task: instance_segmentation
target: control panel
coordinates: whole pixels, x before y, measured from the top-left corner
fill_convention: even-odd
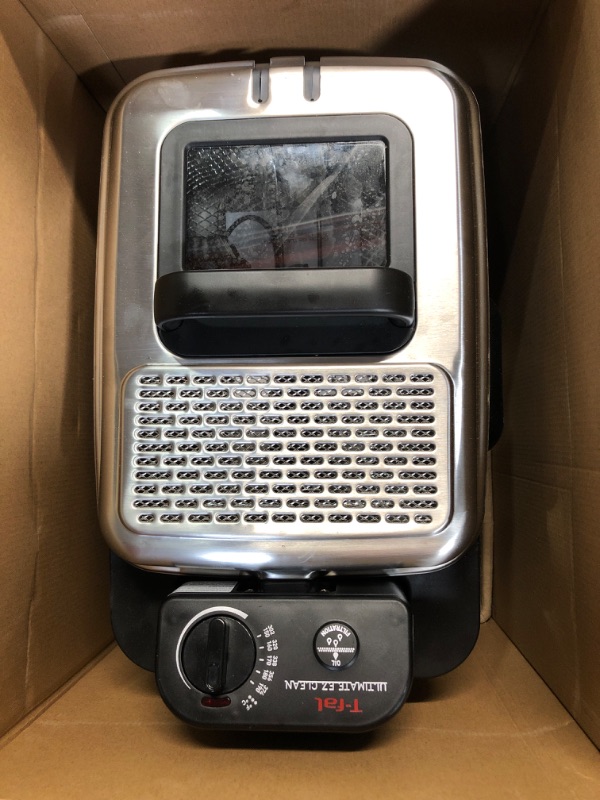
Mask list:
[[[405,700],[411,681],[411,618],[405,598],[394,583],[380,580],[358,592],[338,592],[274,594],[258,592],[206,593],[187,583],[168,597],[161,609],[157,650],[156,677],[161,695],[171,710],[185,721],[207,729],[330,731],[371,729],[395,713]]]

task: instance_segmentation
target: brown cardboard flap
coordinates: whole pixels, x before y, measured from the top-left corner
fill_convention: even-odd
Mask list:
[[[495,617],[596,743],[600,743],[600,607],[598,601],[600,489],[600,376],[599,271],[600,233],[600,162],[598,140],[600,125],[600,92],[598,83],[600,6],[593,0],[577,3],[555,0],[546,16],[499,121],[495,153],[498,159],[497,208],[504,208],[503,231],[507,251],[512,249],[502,291],[501,306],[504,317],[505,432],[494,456],[495,558]]]
[[[480,640],[471,658],[449,676],[416,686],[413,698],[393,720],[370,735],[206,734],[193,730],[173,717],[158,697],[152,675],[134,667],[116,648],[0,752],[3,795],[14,800],[42,797],[46,800],[76,798],[125,800],[135,796],[163,800],[187,796],[254,799],[272,797],[302,800],[309,798],[389,798],[469,800],[521,797],[530,800],[594,800],[600,795],[600,760],[595,748],[493,622],[483,625]]]
[[[35,374],[35,356],[33,347],[36,245],[35,214],[37,193],[38,153],[37,110],[27,93],[26,84],[34,85],[37,79],[37,65],[34,58],[22,63],[22,72],[8,55],[5,34],[0,41],[2,68],[0,72],[3,100],[0,106],[0,122],[2,145],[0,149],[0,168],[3,190],[0,194],[0,235],[2,242],[1,272],[3,284],[12,290],[0,293],[3,345],[0,349],[0,366],[3,378],[0,388],[3,428],[2,457],[0,461],[0,504],[2,515],[2,555],[0,579],[3,593],[0,627],[0,651],[3,655],[0,673],[0,730],[4,730],[25,713],[25,677],[27,666],[27,633],[29,621],[29,607],[33,591],[37,545],[33,488],[30,482],[30,425]],[[35,27],[17,3],[7,3],[16,7],[19,13],[11,26],[12,36],[19,38]],[[6,11],[3,5],[0,14],[3,24]]]
[[[0,569],[3,601],[0,612],[0,697],[0,729],[5,729],[52,692],[110,640],[107,606],[107,558],[96,523],[92,439],[92,336],[96,202],[102,114],[69,67],[17,0],[6,0],[0,5],[0,43],[2,102],[0,108],[2,192],[0,198],[1,265],[3,290],[0,296],[3,336],[0,397],[3,425],[1,480],[2,555]]]
[[[325,3],[308,0],[291,4],[285,0],[264,0],[260,2],[237,2],[233,0],[207,0],[201,3],[185,0],[77,0],[21,0],[105,108],[123,85],[149,70],[251,57],[263,62],[276,55],[297,54],[313,58],[322,55],[345,54],[429,58],[457,71],[476,90],[487,117],[493,118],[499,110],[517,64],[528,43],[538,13],[548,0],[521,0],[517,3],[500,2],[492,6],[479,0],[448,0],[432,3],[427,0],[398,3],[376,0],[366,4],[335,0]]]

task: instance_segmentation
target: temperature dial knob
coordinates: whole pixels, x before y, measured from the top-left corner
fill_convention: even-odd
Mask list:
[[[221,695],[234,691],[249,678],[255,663],[256,653],[253,637],[247,627],[240,621],[232,617],[224,615],[210,617],[201,621],[195,625],[186,638],[182,650],[182,667],[190,683],[202,692],[212,695]]]

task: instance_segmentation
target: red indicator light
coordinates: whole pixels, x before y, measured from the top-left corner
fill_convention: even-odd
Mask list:
[[[230,697],[226,696],[217,697],[211,696],[205,696],[201,699],[201,703],[204,707],[215,708],[221,708],[229,706],[231,703]]]

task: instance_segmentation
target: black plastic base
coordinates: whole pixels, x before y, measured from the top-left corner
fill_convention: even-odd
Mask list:
[[[476,642],[479,630],[480,583],[480,551],[477,543],[453,565],[436,572],[393,579],[407,598],[413,621],[413,677],[418,678],[431,678],[447,673],[459,665],[470,653]],[[144,572],[111,555],[111,617],[116,640],[123,651],[133,662],[150,671],[155,669],[159,616],[161,607],[169,595],[184,583],[203,580],[202,576],[181,575],[175,576]],[[351,582],[356,588],[372,583],[374,578],[326,578],[311,583],[309,591],[335,591],[338,582],[348,588]],[[268,582],[264,585],[252,578],[242,578],[243,590],[264,592],[267,585],[270,593],[290,590],[289,582]],[[219,580],[204,578],[212,584],[211,590],[218,594],[219,586],[228,593],[238,581],[232,578]],[[299,581],[299,589],[306,590],[305,582]]]

